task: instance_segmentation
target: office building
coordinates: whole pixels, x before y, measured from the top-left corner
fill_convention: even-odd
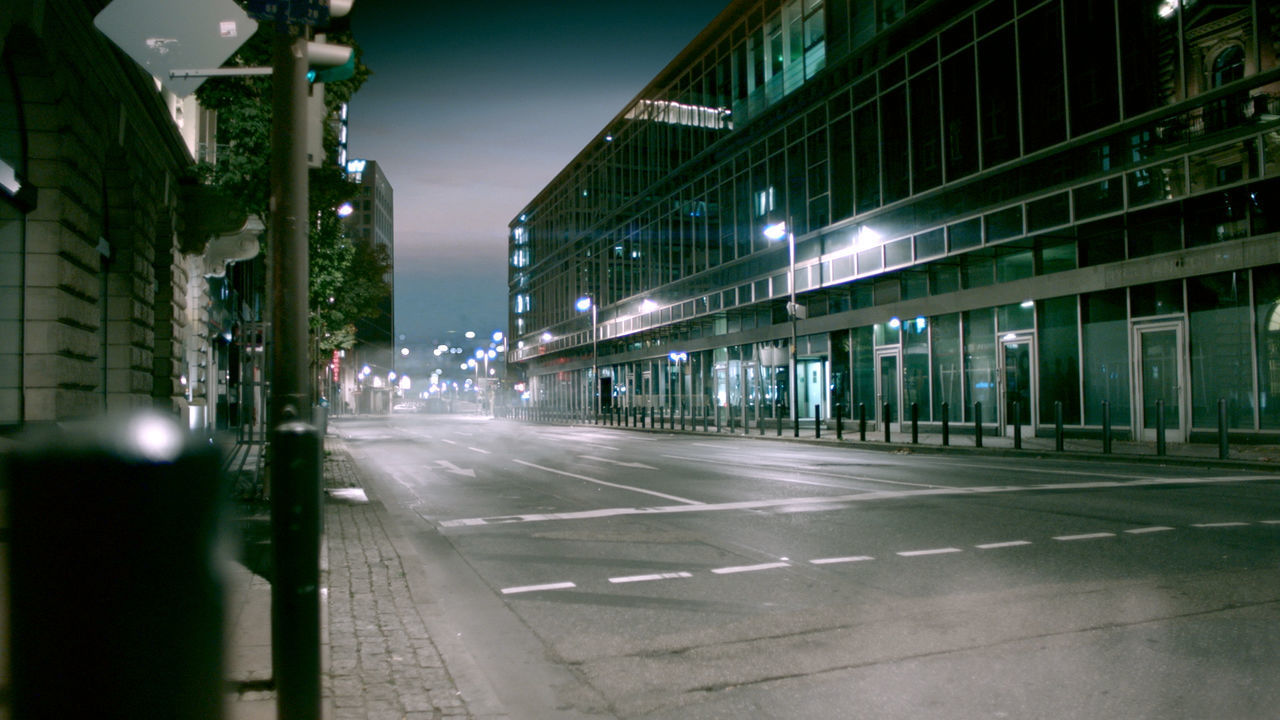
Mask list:
[[[348,180],[359,187],[351,201],[352,213],[345,220],[350,239],[384,250],[390,263],[383,277],[389,291],[376,317],[359,318],[356,322],[357,343],[344,365],[356,374],[366,366],[370,367],[370,376],[383,377],[396,369],[396,346],[393,277],[394,259],[393,188],[377,162],[364,159],[349,159],[346,164]],[[357,412],[390,412],[390,401],[387,392],[364,392],[363,383],[356,383],[353,376],[343,384],[343,396]]]
[[[1275,437],[1280,419],[1280,5],[1262,0],[773,0],[733,2],[599,133],[510,223],[510,359],[524,366],[534,403],[586,414],[620,405],[715,417],[740,430],[794,415],[809,423],[864,409],[872,422],[905,423],[913,406],[925,427],[981,420],[986,432],[1051,432],[1059,412],[1069,434],[1097,435],[1107,415],[1117,437],[1153,437],[1159,424],[1173,443],[1216,431],[1221,413],[1236,437]]]

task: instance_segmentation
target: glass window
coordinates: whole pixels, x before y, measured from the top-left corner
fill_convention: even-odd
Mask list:
[[[1034,303],[1027,301],[1027,302],[1004,305],[997,308],[997,328],[1000,333],[1023,330],[1032,330],[1035,326]]]
[[[899,87],[882,96],[880,103],[882,136],[881,145],[883,172],[882,186],[884,203],[890,203],[908,196],[910,192],[910,148],[908,135],[907,92],[905,87]]]
[[[1004,283],[1034,276],[1034,253],[1031,247],[1022,248],[1014,247],[1002,247],[997,250],[996,261],[997,282]]]
[[[963,402],[962,395],[960,317],[958,312],[931,318],[931,334],[933,354],[932,361],[933,404],[932,417],[940,421],[944,417],[943,402],[947,405],[945,416],[951,421],[959,421],[963,416]]]
[[[1258,399],[1261,428],[1266,429],[1280,429],[1280,264],[1253,269],[1255,303],[1254,313],[1257,335]]]
[[[1130,290],[1131,313],[1134,318],[1165,315],[1181,313],[1184,309],[1182,280],[1172,280],[1135,286]]]
[[[1070,202],[1068,193],[1064,192],[1027,203],[1027,228],[1029,232],[1033,232],[1068,224],[1070,220]]]
[[[880,205],[880,181],[879,160],[880,142],[878,125],[877,104],[873,102],[856,109],[854,114],[855,170],[857,203],[856,208],[859,213],[874,209]]]
[[[1125,39],[1120,45],[1123,99],[1126,116],[1131,117],[1170,104],[1177,99],[1179,50],[1178,42],[1181,8],[1182,3],[1163,0],[1123,0],[1117,3],[1120,36]]]
[[[1118,216],[1077,226],[1079,265],[1085,267],[1125,260],[1124,217]]]
[[[1119,119],[1118,69],[1114,0],[1072,0],[1063,5],[1065,22],[1069,86],[1071,131],[1073,136],[1079,136],[1113,123]]]
[[[1243,142],[1220,147],[1210,151],[1191,156],[1189,160],[1189,173],[1191,190],[1193,194],[1257,177],[1257,143],[1251,139]]]
[[[1082,336],[1083,341],[1084,413],[1086,425],[1102,425],[1102,402],[1109,402],[1112,426],[1124,426],[1130,423],[1129,360],[1128,324],[1125,299],[1125,290],[1121,289],[1085,294],[1081,298]]]
[[[1280,175],[1280,131],[1272,131],[1263,134],[1262,143],[1264,159],[1263,173],[1268,176]]]
[[[885,267],[891,267],[908,264],[912,262],[912,243],[911,238],[905,238],[894,241],[885,244],[884,248],[885,256]]]
[[[1047,235],[1036,238],[1036,248],[1038,269],[1036,274],[1048,274],[1077,268],[1076,256],[1077,244],[1073,238],[1056,237]]]
[[[1186,247],[1195,247],[1247,237],[1249,233],[1249,194],[1246,188],[1234,188],[1230,190],[1212,193],[1185,201]]]
[[[915,236],[915,254],[916,258],[921,259],[943,255],[946,251],[945,242],[945,234],[943,228],[940,228]]]
[[[902,332],[904,349],[903,362],[903,420],[909,421],[910,416],[909,408],[913,402],[918,406],[918,420],[927,422],[931,417],[929,372],[930,368],[928,320],[923,317],[902,320]]]
[[[1134,258],[1174,251],[1182,248],[1182,232],[1181,213],[1177,203],[1134,212],[1128,215],[1128,239],[1129,257]]]
[[[1182,160],[1167,163],[1127,173],[1126,180],[1128,186],[1130,207],[1134,207],[1181,197],[1186,194],[1186,180]]]
[[[963,287],[968,289],[987,286],[995,283],[995,264],[994,259],[989,252],[967,254],[961,258],[961,270]]]
[[[846,115],[839,118],[832,122],[829,136],[831,140],[830,153],[831,211],[832,220],[839,220],[852,216],[854,211],[853,190],[853,151],[851,117]]]
[[[975,74],[973,49],[969,48],[944,61],[942,65],[942,82],[946,179],[950,181],[975,173],[978,168],[977,138],[978,134]]]
[[[857,253],[857,264],[858,274],[862,275],[873,272],[877,272],[883,269],[883,260],[880,246],[870,249],[861,251]]]
[[[1037,303],[1039,322],[1037,335],[1038,347],[1040,394],[1040,417],[1044,423],[1053,422],[1055,417],[1055,402],[1062,402],[1064,424],[1080,424],[1079,359],[1077,308],[1077,298],[1073,295],[1044,300]]]
[[[980,86],[979,91],[981,119],[982,153],[984,167],[991,167],[1015,158],[1019,154],[1017,91],[1017,66],[1014,49],[1014,31],[1012,27],[1006,28],[978,42],[978,50]]]
[[[982,403],[982,419],[986,422],[992,422],[997,416],[996,394],[997,390],[996,338],[994,308],[964,312],[965,366],[965,384],[968,391],[964,414],[965,421],[974,420],[975,403]]]
[[[913,191],[917,193],[940,185],[942,180],[942,154],[941,118],[938,108],[940,101],[938,68],[934,67],[910,80],[911,127]],[[935,47],[932,42],[927,47]]]
[[[1074,199],[1076,219],[1081,220],[1121,210],[1124,202],[1121,178],[1115,177],[1078,188],[1072,191]]]
[[[842,417],[850,417],[851,384],[852,380],[850,369],[850,336],[849,331],[843,330],[831,333],[831,401]]]
[[[1280,230],[1280,179],[1273,179],[1251,185],[1249,189],[1252,203],[1251,214],[1251,227],[1253,235],[1259,235]]]
[[[985,216],[986,242],[991,243],[1023,235],[1023,212],[1021,204]]]
[[[1032,152],[1063,141],[1066,137],[1065,83],[1061,36],[1060,11],[1056,0],[1019,19],[1018,25],[1019,41],[1019,60],[1021,76],[1022,124],[1026,152]]]
[[[947,231],[950,252],[956,252],[980,246],[982,242],[982,227],[980,217],[953,224],[947,227]]]
[[[891,322],[874,324],[874,342],[877,347],[883,346],[896,345],[900,344],[900,335],[901,321]]]
[[[958,291],[960,287],[959,264],[955,262],[937,262],[929,264],[931,295],[940,295]]]
[[[1253,399],[1251,351],[1252,345],[1248,279],[1248,273],[1243,270],[1188,279],[1186,284],[1190,335],[1192,427],[1218,427],[1218,399],[1226,400],[1228,427],[1253,429]]]
[[[851,400],[851,417],[858,418],[858,405],[863,405],[869,419],[876,416],[874,343],[872,326],[851,329],[849,337],[851,356],[853,396]]]

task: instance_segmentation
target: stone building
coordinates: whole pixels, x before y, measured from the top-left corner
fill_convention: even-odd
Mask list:
[[[214,354],[210,348],[205,253],[209,238],[243,224],[244,218],[228,217],[189,176],[198,139],[191,126],[201,115],[191,102],[176,99],[94,27],[92,18],[108,4],[105,0],[15,0],[0,13],[0,430],[139,406],[159,406],[203,425],[210,422],[206,412],[189,409],[213,406]]]

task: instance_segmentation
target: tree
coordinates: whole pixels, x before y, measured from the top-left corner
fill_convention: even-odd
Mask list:
[[[321,351],[351,348],[355,343],[355,320],[379,315],[380,302],[391,293],[383,277],[390,271],[390,260],[385,250],[366,247],[348,238],[336,208],[353,197],[357,187],[346,180],[343,170],[336,166],[337,128],[334,123],[325,123],[324,149],[330,161],[309,173],[309,204],[313,215],[309,233],[311,325]],[[217,149],[214,162],[201,162],[196,169],[201,180],[235,199],[247,213],[258,216],[269,228],[270,168],[271,78],[267,76],[209,78],[195,93],[202,107],[217,111]],[[354,47],[357,65],[353,77],[324,85],[325,104],[330,116],[357,91],[372,72],[361,61],[361,50],[348,31],[330,34],[327,41]],[[273,28],[264,23],[229,61],[230,66],[265,67],[271,63]]]

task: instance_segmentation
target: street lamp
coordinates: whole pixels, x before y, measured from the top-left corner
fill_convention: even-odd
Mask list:
[[[597,311],[597,306],[589,294],[578,299],[574,307],[580,312],[591,311],[592,365],[592,372],[590,400],[594,423],[599,421],[600,404],[599,391],[598,356]]]
[[[787,309],[791,324],[791,339],[789,351],[789,403],[791,408],[793,431],[795,437],[799,437],[797,395],[797,319],[802,314],[796,301],[795,242],[794,234],[787,222],[781,222],[765,227],[763,233],[769,240],[777,241],[787,237],[789,253],[789,299]]]

